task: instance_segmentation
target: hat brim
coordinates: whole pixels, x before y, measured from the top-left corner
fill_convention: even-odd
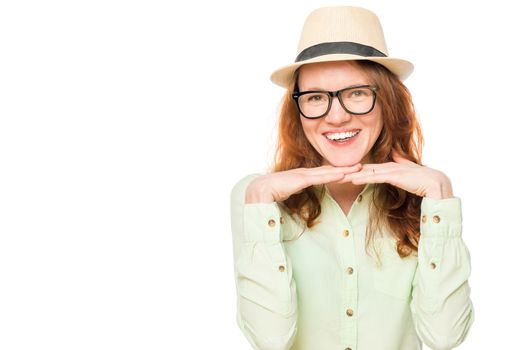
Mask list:
[[[299,67],[303,65],[321,62],[356,60],[366,60],[375,62],[381,64],[393,73],[398,76],[401,81],[404,81],[412,72],[414,68],[413,64],[406,60],[388,57],[366,57],[348,54],[331,54],[317,57],[311,59],[298,62],[279,68],[271,74],[271,81],[276,84],[285,88],[287,88],[292,78],[294,73]]]

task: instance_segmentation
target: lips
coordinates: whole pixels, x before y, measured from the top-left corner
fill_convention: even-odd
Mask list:
[[[351,139],[356,136],[360,133],[361,129],[353,129],[349,130],[345,130],[333,131],[327,132],[323,134],[329,141],[336,142],[342,142]]]

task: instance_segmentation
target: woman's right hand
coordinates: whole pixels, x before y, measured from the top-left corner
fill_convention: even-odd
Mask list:
[[[360,163],[352,166],[338,167],[330,165],[312,168],[300,168],[267,174],[257,177],[247,186],[246,191],[245,203],[269,203],[282,201],[303,189],[313,185],[327,184],[333,182],[339,182],[344,179],[347,174],[358,172],[363,168]]]

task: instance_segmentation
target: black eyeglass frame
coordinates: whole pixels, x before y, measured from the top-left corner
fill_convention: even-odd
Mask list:
[[[376,92],[378,89],[378,87],[373,85],[359,85],[355,86],[352,86],[335,91],[316,90],[304,91],[301,92],[297,91],[292,93],[292,97],[298,109],[300,114],[305,118],[310,119],[318,119],[323,117],[327,115],[331,109],[333,97],[337,97],[340,104],[347,113],[355,115],[364,115],[370,113],[374,108],[376,101]],[[366,88],[372,91],[373,97],[373,102],[369,110],[365,112],[357,113],[351,111],[346,107],[341,99],[341,94],[345,91],[360,88]],[[298,100],[300,96],[310,93],[327,93],[329,97],[329,102],[328,107],[325,113],[319,116],[315,117],[309,117],[304,114],[300,108]]]

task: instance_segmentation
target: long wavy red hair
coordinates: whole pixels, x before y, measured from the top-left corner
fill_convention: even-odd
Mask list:
[[[416,163],[421,164],[423,138],[410,93],[404,84],[392,73],[382,65],[369,61],[353,61],[368,77],[371,84],[378,86],[377,101],[381,108],[384,127],[370,152],[374,163],[383,163],[392,161],[392,151],[396,150],[400,155]],[[366,249],[370,246],[375,234],[385,228],[397,239],[397,252],[401,258],[417,253],[420,234],[420,207],[422,198],[389,184],[375,184],[373,193],[366,236]],[[322,165],[323,158],[308,141],[303,131],[298,110],[291,96],[296,87],[299,71],[298,69],[283,99],[280,111],[276,151],[271,171],[275,172],[304,167],[317,167]],[[312,186],[294,194],[282,202],[289,214],[296,215],[309,227],[314,226],[321,213],[321,202],[325,192],[325,185],[321,185],[319,192]]]

